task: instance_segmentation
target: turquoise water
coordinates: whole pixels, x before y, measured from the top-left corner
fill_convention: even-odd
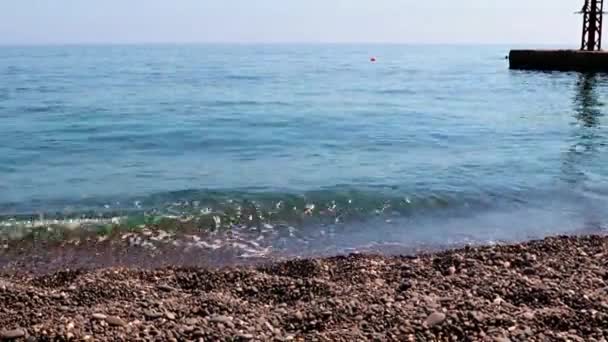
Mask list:
[[[0,47],[0,214],[4,220],[38,217],[91,217],[153,213],[176,216],[219,212],[235,218],[231,224],[284,224],[317,233],[330,227],[337,234],[329,244],[351,246],[374,241],[402,243],[425,241],[441,243],[458,239],[483,240],[524,238],[605,227],[608,216],[608,129],[607,125],[608,75],[508,71],[507,47],[340,45],[178,45],[174,46],[116,46]]]

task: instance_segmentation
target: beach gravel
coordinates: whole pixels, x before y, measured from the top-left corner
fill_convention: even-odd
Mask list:
[[[66,269],[45,274],[25,272],[4,272],[0,277],[0,337],[5,340],[49,341],[57,340],[140,341],[473,341],[605,341],[608,337],[608,238],[603,236],[557,237],[520,244],[466,248],[414,256],[393,257],[354,255],[320,259],[295,260],[232,268],[106,268],[86,270]]]

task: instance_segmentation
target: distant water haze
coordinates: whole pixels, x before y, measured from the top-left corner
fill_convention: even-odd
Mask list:
[[[351,42],[449,44],[461,43],[476,44],[548,44],[560,46],[578,47],[583,18],[573,13],[582,7],[584,0],[522,0],[500,1],[468,0],[454,1],[448,0],[426,1],[402,0],[339,0],[327,1],[319,0],[297,1],[261,0],[256,1],[234,0],[213,1],[181,0],[172,2],[159,0],[134,0],[128,1],[110,0],[93,2],[69,0],[21,0],[0,2],[0,44],[19,44],[147,43],[222,42],[254,43],[267,42]]]

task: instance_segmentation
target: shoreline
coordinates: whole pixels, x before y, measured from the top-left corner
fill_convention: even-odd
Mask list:
[[[46,275],[36,275],[25,272],[0,274],[0,337],[36,340],[72,339],[109,340],[160,340],[194,341],[205,340],[310,340],[353,341],[357,340],[524,341],[559,340],[582,341],[603,341],[608,335],[608,235],[550,237],[542,240],[506,245],[471,247],[413,256],[390,257],[362,255],[292,260],[228,268],[166,268],[146,269],[114,267],[88,270],[63,269]]]

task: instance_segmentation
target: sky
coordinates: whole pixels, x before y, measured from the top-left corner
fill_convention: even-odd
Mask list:
[[[583,0],[325,0],[1,0],[0,5],[0,43],[10,45],[104,43],[184,43],[207,42],[238,43],[322,43],[326,42],[347,43],[364,43],[499,44],[529,44],[536,43],[571,46],[579,46],[582,17],[573,13],[581,9]]]

